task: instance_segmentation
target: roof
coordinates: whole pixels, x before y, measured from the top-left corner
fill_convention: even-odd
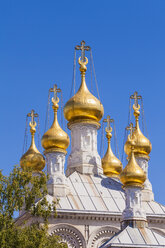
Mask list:
[[[125,229],[119,232],[112,237],[111,236],[110,240],[103,244],[100,248],[119,247],[138,247],[142,248],[153,247],[151,248],[158,247],[165,247],[165,238],[154,231],[148,228],[135,228],[128,226]]]
[[[70,193],[65,197],[60,197],[59,205],[59,209],[66,210],[70,210],[68,211],[75,210],[86,211],[94,213],[95,212],[108,212],[122,214],[125,207],[125,198],[121,183],[115,179],[109,178],[103,175],[102,176],[86,175],[81,174],[75,171],[75,172],[71,174],[68,178],[68,182],[70,190]],[[144,208],[148,216],[149,215],[157,215],[161,216],[161,215],[165,216],[165,206],[162,205],[154,201],[148,202],[143,202]]]

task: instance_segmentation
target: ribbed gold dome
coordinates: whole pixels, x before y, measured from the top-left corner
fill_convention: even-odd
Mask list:
[[[136,121],[135,129],[132,135],[132,140],[133,140],[135,145],[134,146],[134,152],[135,156],[148,156],[150,153],[152,149],[152,147],[151,143],[142,133],[139,126],[139,119],[140,111],[139,113],[140,105],[138,105],[138,108],[133,105],[134,113],[134,114]],[[131,140],[129,136],[125,144],[124,151],[125,149],[125,152],[128,156],[128,158],[131,154]]]
[[[108,147],[105,155],[102,159],[102,166],[104,174],[109,177],[115,177],[119,178],[119,174],[121,173],[122,169],[122,164],[120,160],[114,155],[111,148],[111,143],[110,145],[112,134],[109,132],[107,132],[106,136],[108,140]]]
[[[131,151],[131,155],[130,159],[128,163],[124,169],[121,173],[120,175],[120,179],[124,186],[134,186],[143,187],[143,185],[146,179],[146,176],[144,172],[137,163],[135,158],[134,153],[135,152]]]
[[[21,167],[26,170],[26,169],[30,168],[34,171],[42,171],[44,169],[45,165],[45,160],[43,156],[38,150],[36,147],[34,139],[35,131],[36,131],[35,128],[36,124],[34,121],[34,124],[30,123],[31,129],[30,128],[31,134],[31,144],[27,152],[21,157],[20,162]]]
[[[98,123],[101,119],[104,113],[103,105],[101,103],[97,98],[90,93],[87,87],[85,80],[85,73],[87,69],[86,65],[88,62],[88,60],[85,56],[86,61],[82,62],[79,57],[80,70],[81,74],[81,84],[79,89],[77,93],[65,104],[64,109],[64,115],[65,117],[70,123],[75,122],[87,121],[92,122],[92,121]]]
[[[59,99],[56,101],[52,98],[54,114],[54,120],[52,125],[50,129],[43,135],[41,143],[43,147],[46,150],[43,152],[47,153],[48,152],[57,151],[61,152],[66,153],[66,149],[68,148],[70,141],[69,142],[69,137],[65,131],[63,131],[58,122],[57,115],[58,105]]]

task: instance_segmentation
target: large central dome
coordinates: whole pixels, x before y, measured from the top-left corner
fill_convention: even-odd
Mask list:
[[[89,92],[85,80],[85,73],[87,69],[86,65],[88,62],[88,60],[85,56],[85,62],[82,62],[79,57],[79,60],[81,76],[81,84],[79,89],[77,93],[65,104],[64,109],[64,115],[65,117],[70,123],[75,122],[88,121],[92,121],[99,122],[101,119],[103,115],[104,111],[103,106],[99,100]]]

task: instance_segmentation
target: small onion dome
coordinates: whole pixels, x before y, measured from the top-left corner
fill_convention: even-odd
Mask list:
[[[109,177],[114,177],[119,178],[119,174],[121,173],[122,169],[122,164],[120,160],[114,155],[111,149],[111,145],[110,143],[112,135],[110,132],[107,132],[106,136],[108,141],[108,146],[107,151],[105,155],[102,159],[102,166],[104,174]]]
[[[134,155],[134,151],[132,149],[130,159],[128,163],[124,169],[121,173],[120,176],[120,180],[123,184],[125,186],[132,186],[143,187],[143,185],[146,179],[146,175],[145,173],[137,163]]]
[[[87,87],[85,80],[85,73],[87,69],[86,65],[88,62],[88,60],[85,56],[86,61],[82,62],[79,57],[80,70],[81,74],[81,84],[79,89],[77,93],[65,104],[64,109],[64,114],[65,118],[69,121],[69,125],[70,124],[74,122],[84,122],[82,121],[89,122],[94,122],[98,123],[101,119],[104,113],[103,105],[101,103],[97,98],[90,93]]]
[[[134,115],[136,120],[136,124],[135,129],[132,135],[132,137],[130,140],[130,135],[129,135],[124,147],[125,152],[130,158],[131,152],[131,143],[132,145],[131,139],[133,140],[135,145],[134,146],[134,152],[135,156],[148,157],[150,157],[147,155],[149,155],[152,149],[152,147],[151,143],[148,138],[145,137],[142,133],[139,126],[139,119],[140,111],[139,113],[140,106],[139,104],[137,109],[135,106],[136,105],[133,105],[134,111],[135,109]]]
[[[34,171],[42,171],[44,169],[45,165],[45,159],[41,153],[40,153],[36,147],[34,137],[35,133],[35,129],[36,123],[33,125],[32,126],[30,122],[31,130],[30,128],[31,136],[31,144],[27,152],[21,157],[20,162],[21,167],[26,170],[26,169],[30,168]]]
[[[58,122],[57,115],[57,114],[59,98],[57,98],[58,100],[56,101],[52,98],[53,105],[52,107],[54,111],[54,120],[52,125],[50,129],[43,135],[41,143],[44,149],[45,149],[44,153],[53,152],[61,152],[66,153],[66,149],[68,148],[70,141],[69,142],[69,137],[65,131],[61,128]]]

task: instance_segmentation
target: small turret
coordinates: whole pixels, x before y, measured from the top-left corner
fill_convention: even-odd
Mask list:
[[[30,168],[35,172],[41,171],[44,169],[45,165],[45,160],[43,156],[38,150],[35,144],[35,140],[34,138],[36,130],[35,128],[36,126],[36,122],[34,121],[34,117],[38,117],[38,114],[35,113],[33,109],[32,111],[26,116],[31,117],[31,122],[29,123],[31,135],[31,144],[27,152],[21,157],[20,162],[21,167],[26,170],[26,169]]]
[[[45,150],[44,153],[53,152],[62,152],[66,153],[66,149],[68,148],[69,144],[69,137],[65,131],[61,128],[58,122],[57,116],[57,112],[59,107],[58,102],[59,102],[59,98],[57,96],[57,92],[62,91],[59,89],[57,89],[57,85],[54,85],[54,88],[50,90],[54,92],[54,96],[52,99],[52,103],[53,103],[52,107],[54,112],[54,120],[52,125],[50,129],[43,135],[42,140],[42,145]]]
[[[113,119],[110,119],[110,116],[107,116],[107,119],[104,120],[104,122],[107,122],[107,126],[105,130],[106,130],[106,135],[108,142],[108,147],[105,155],[102,159],[102,165],[104,174],[109,177],[119,178],[119,174],[121,173],[122,169],[122,164],[120,160],[113,154],[111,147],[112,129],[111,125],[110,127],[110,122],[113,122]]]
[[[138,103],[138,99],[141,99],[141,96],[138,96],[138,93],[136,92],[135,91],[134,95],[130,96],[132,97],[130,98],[135,100],[135,102],[133,105],[134,114],[135,118],[135,128],[132,135],[132,139],[134,142],[134,154],[136,158],[138,156],[143,157],[148,157],[151,151],[152,147],[151,143],[142,133],[139,126],[140,105]],[[127,141],[126,141],[124,149],[125,149],[125,153],[130,157],[131,153],[131,144],[132,144],[130,139],[129,136]]]

